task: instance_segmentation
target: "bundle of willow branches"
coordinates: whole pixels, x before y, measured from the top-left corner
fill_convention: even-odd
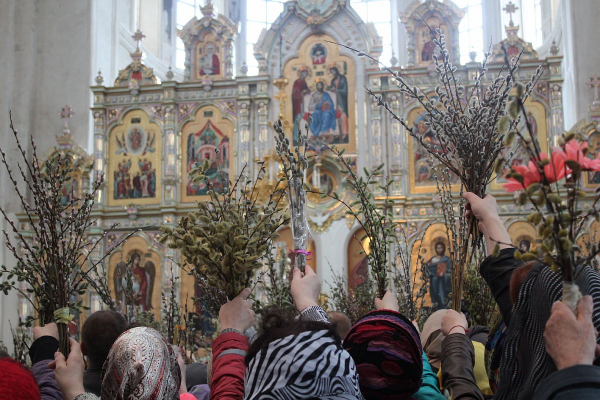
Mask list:
[[[190,213],[179,221],[179,226],[175,228],[165,227],[161,228],[162,232],[161,243],[169,241],[169,247],[179,249],[189,264],[193,265],[198,275],[205,276],[209,284],[225,292],[229,300],[237,296],[244,288],[248,287],[257,270],[262,266],[262,261],[270,251],[273,242],[278,236],[275,232],[288,221],[281,211],[279,205],[282,195],[280,189],[273,191],[266,202],[262,204],[258,201],[257,184],[265,174],[264,164],[260,164],[260,169],[257,178],[253,181],[245,177],[243,168],[235,183],[231,184],[226,177],[222,176],[223,181],[229,182],[222,194],[217,193],[210,180],[204,173],[210,166],[210,162],[207,158],[202,165],[197,165],[190,173],[196,183],[202,181],[208,186],[209,200],[198,202],[198,211]]]
[[[420,320],[420,313],[425,310],[424,303],[430,284],[429,274],[421,252],[424,235],[428,227],[432,224],[427,224],[421,231],[421,235],[417,239],[420,245],[411,247],[406,230],[401,226],[396,227],[395,259],[392,264],[392,276],[394,286],[396,290],[400,313],[412,320]],[[413,269],[412,258],[416,246],[417,260],[416,264]]]
[[[345,314],[350,320],[353,325],[366,314],[374,309],[375,286],[372,280],[367,278],[365,281],[353,288],[349,288],[346,278],[335,272],[333,274],[333,281],[331,287],[331,295],[329,299],[329,303],[333,310]]]
[[[369,238],[369,245],[368,258],[372,279],[376,286],[376,294],[381,299],[389,288],[389,279],[388,275],[392,245],[396,242],[396,225],[393,219],[393,202],[387,195],[393,182],[386,180],[380,184],[381,173],[385,164],[380,165],[372,171],[365,168],[364,173],[365,177],[356,174],[350,164],[350,160],[343,156],[345,150],[333,146],[328,149],[335,155],[344,167],[342,173],[346,175],[346,181],[353,190],[357,200],[347,204],[335,191],[331,196],[320,192],[322,197],[329,196],[343,204],[347,209],[346,214],[352,216],[364,230],[365,234],[362,238],[358,239],[361,244],[365,239]],[[386,195],[382,206],[376,204],[373,193],[374,188],[383,191]],[[367,253],[365,248],[362,253]]]
[[[416,86],[412,86],[398,73],[384,66],[384,70],[392,75],[392,79],[398,84],[401,93],[418,102],[424,109],[423,116],[426,124],[433,131],[437,144],[428,143],[405,119],[397,115],[383,98],[369,89],[366,89],[390,115],[393,119],[399,121],[416,141],[426,149],[432,159],[439,164],[438,175],[450,172],[457,178],[461,185],[459,192],[471,192],[484,198],[489,184],[504,167],[504,159],[500,156],[504,146],[504,133],[498,126],[506,112],[509,95],[514,85],[520,57],[509,60],[505,57],[505,75],[501,74],[485,88],[482,81],[488,70],[488,64],[491,53],[486,52],[474,83],[469,87],[465,87],[455,74],[457,69],[450,61],[450,55],[445,43],[445,36],[439,28],[430,32],[439,53],[433,56],[435,67],[440,83],[435,89],[435,96],[431,95]],[[481,245],[476,223],[472,216],[467,222],[464,217],[465,201],[461,198],[458,202],[459,214],[457,219],[453,214],[445,219],[459,224],[459,227],[448,227],[448,231],[457,230],[462,236],[448,237],[451,242],[450,251],[455,253],[456,261],[452,273],[453,288],[452,293],[454,310],[459,310],[464,266],[470,264],[471,252]],[[523,102],[527,98],[542,73],[542,68],[538,69],[524,89]],[[366,53],[358,52],[362,56],[374,59]],[[446,198],[447,203],[453,201],[451,196]]]
[[[108,288],[103,262],[112,252],[107,252],[100,260],[91,262],[90,256],[116,224],[94,243],[90,243],[87,236],[89,228],[96,223],[90,217],[98,189],[104,184],[101,176],[94,181],[91,190],[78,198],[76,193],[71,193],[71,200],[65,205],[62,201],[62,189],[70,181],[73,170],[69,158],[60,154],[41,165],[37,155],[37,150],[33,137],[31,141],[33,154],[30,162],[13,126],[11,117],[11,127],[23,164],[17,163],[18,170],[27,190],[31,193],[32,204],[26,199],[7,160],[6,154],[1,148],[2,163],[7,170],[9,179],[20,200],[22,208],[33,230],[32,237],[27,237],[8,216],[7,211],[0,207],[0,212],[11,227],[17,240],[13,240],[8,232],[4,231],[7,246],[17,260],[17,265],[12,270],[3,265],[0,271],[0,278],[5,278],[0,285],[0,290],[6,294],[11,290],[16,290],[30,301],[42,325],[52,322],[58,323],[60,351],[67,356],[69,352],[68,324],[83,307],[80,297],[90,287],[97,292],[102,302],[113,310],[115,306]],[[21,289],[19,282],[27,283],[26,293]],[[129,238],[134,232],[125,237],[113,249]],[[30,325],[35,318],[30,316],[27,321]]]
[[[304,182],[304,173],[308,166],[308,162],[306,157],[307,145],[308,127],[311,123],[310,119],[305,126],[304,133],[299,132],[299,145],[292,151],[289,140],[284,133],[281,119],[272,125],[276,133],[276,151],[280,159],[284,174],[284,178],[287,182],[287,190],[290,213],[295,256],[294,266],[304,272],[304,268],[308,252],[306,251],[309,234],[309,229],[306,214],[306,191],[308,189]]]

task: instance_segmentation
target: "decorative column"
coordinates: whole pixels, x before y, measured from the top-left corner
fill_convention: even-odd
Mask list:
[[[547,60],[549,68],[550,77],[549,81],[550,95],[551,121],[551,135],[552,141],[556,146],[558,137],[564,132],[564,122],[562,90],[563,79],[562,74],[562,56],[558,55],[559,49],[556,45],[553,45],[550,50],[551,56],[547,57]]]
[[[407,141],[407,135],[403,134],[404,129],[398,120],[390,120],[390,138],[389,145],[392,151],[389,151],[390,167],[390,172],[394,180],[394,184],[392,186],[392,195],[399,195],[404,193],[403,186],[404,188],[402,176],[406,175],[407,167],[407,161],[408,151],[404,150],[408,148]],[[395,114],[400,116],[400,97],[396,94],[391,94],[389,97],[389,104]]]
[[[268,121],[268,100],[262,100],[258,102],[257,112],[258,116],[258,137],[255,143],[256,143],[255,149],[256,149],[254,156],[256,160],[260,159],[266,154],[268,147],[269,138],[268,136],[269,132]]]
[[[250,142],[250,100],[245,100],[243,101],[238,101],[238,106],[239,140],[239,168],[243,168],[244,165],[249,165],[251,153]]]
[[[164,192],[163,201],[165,203],[173,203],[176,199],[178,190],[177,179],[178,174],[177,167],[180,162],[180,157],[177,156],[178,141],[178,136],[176,132],[175,110],[174,105],[169,105],[164,108],[164,137],[165,153],[163,183],[163,188]]]
[[[371,168],[375,168],[382,163],[382,149],[381,126],[381,108],[378,104],[376,100],[372,99],[371,104],[371,128],[372,136],[371,134],[372,142],[371,140],[372,147],[372,161]]]

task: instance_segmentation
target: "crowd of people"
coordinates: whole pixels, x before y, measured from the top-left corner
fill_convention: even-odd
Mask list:
[[[368,313],[352,326],[347,316],[340,313],[328,314],[316,304],[322,286],[318,277],[308,265],[304,273],[294,268],[291,289],[296,311],[275,310],[261,317],[259,333],[251,342],[244,334],[257,320],[248,299],[252,291],[247,289],[221,307],[219,314],[220,333],[212,345],[212,361],[207,365],[185,365],[179,350],[169,344],[160,333],[150,328],[129,325],[121,314],[111,311],[98,311],[87,318],[82,328],[81,344],[71,339],[68,357],[58,352],[58,331],[55,323],[33,329],[34,342],[30,349],[31,371],[8,357],[0,358],[0,399],[63,399],[67,400],[102,399],[345,399],[438,399],[583,400],[600,398],[600,367],[594,365],[600,353],[597,330],[600,325],[600,276],[588,266],[579,267],[577,283],[584,297],[579,301],[576,314],[561,302],[562,282],[559,275],[541,264],[519,262],[513,256],[515,249],[508,245],[501,245],[500,255],[487,257],[479,269],[494,295],[502,316],[502,323],[495,327],[469,326],[465,315],[452,310],[438,310],[429,317],[420,333],[417,324],[400,314],[396,298],[389,290],[382,299],[374,298],[375,310]],[[510,238],[497,213],[495,198],[488,196],[482,199],[468,192],[466,198],[490,249],[498,243],[510,243]],[[486,363],[486,353],[492,356]]]

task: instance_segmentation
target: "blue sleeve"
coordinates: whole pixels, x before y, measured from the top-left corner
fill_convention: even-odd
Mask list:
[[[423,361],[423,370],[422,381],[421,386],[418,392],[413,395],[413,400],[445,400],[445,396],[441,392],[439,386],[438,377],[432,370],[424,351],[423,351],[422,355]]]

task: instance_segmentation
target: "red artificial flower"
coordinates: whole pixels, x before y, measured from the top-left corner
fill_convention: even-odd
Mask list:
[[[503,184],[504,189],[508,192],[513,192],[524,189],[528,187],[533,183],[537,183],[541,181],[541,175],[539,172],[537,165],[533,161],[529,161],[528,165],[518,165],[510,168],[515,172],[523,176],[523,183],[519,182],[514,178],[509,178],[507,183]]]
[[[555,149],[555,152],[560,155],[563,159],[563,161],[569,160],[573,160],[580,164],[582,170],[587,171],[600,171],[600,159],[591,159],[587,157],[583,154],[583,150],[587,147],[587,143],[585,142],[580,143],[576,140],[570,140],[565,146],[564,152],[562,149]]]

